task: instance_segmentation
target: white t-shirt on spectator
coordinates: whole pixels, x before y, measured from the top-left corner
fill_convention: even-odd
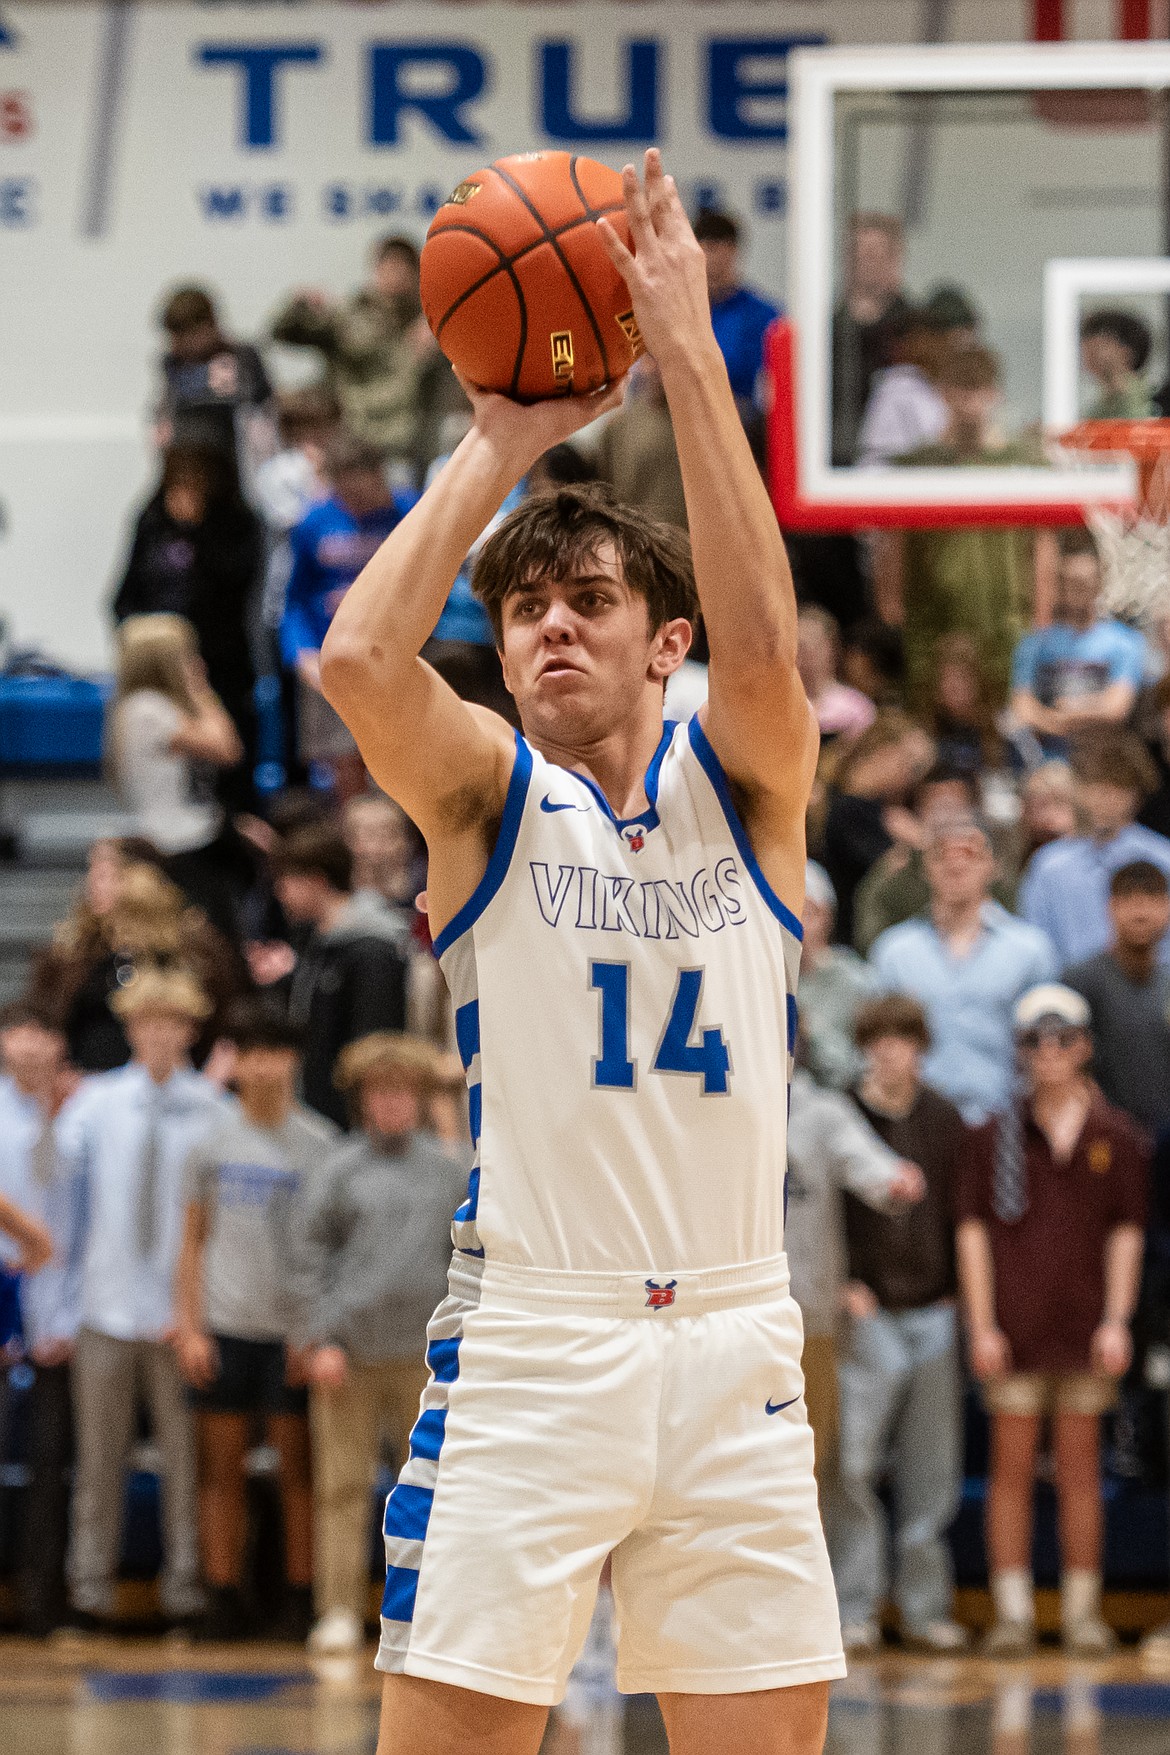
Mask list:
[[[118,707],[117,785],[136,820],[136,832],[150,839],[162,853],[184,853],[207,845],[218,835],[223,813],[214,801],[203,795],[197,763],[170,747],[185,718],[180,708],[160,692],[143,688],[126,697]]]
[[[949,419],[948,407],[940,393],[916,366],[900,365],[882,369],[876,373],[858,437],[858,461],[863,466],[883,465],[921,446],[937,442],[946,430]]]

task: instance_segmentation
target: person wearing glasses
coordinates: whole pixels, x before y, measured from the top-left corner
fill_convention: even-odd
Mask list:
[[[1148,1144],[1128,1116],[1107,1102],[1085,1072],[1093,1051],[1090,1008],[1082,995],[1059,983],[1044,983],[1024,994],[1015,1008],[1015,1037],[1022,1089],[1002,1112],[968,1135],[959,1166],[957,1254],[972,1371],[981,1384],[992,1424],[986,1536],[995,1620],[984,1647],[988,1656],[1024,1655],[1035,1642],[1035,1616],[1031,1570],[1034,1483],[1037,1448],[1046,1418],[1052,1421],[1061,1562],[1061,1621],[1065,1651],[1082,1656],[1104,1656],[1116,1642],[1101,1613],[1102,1504],[1099,1459],[1101,1415],[1111,1407],[1132,1355],[1130,1325],[1141,1274],[1148,1177]]]

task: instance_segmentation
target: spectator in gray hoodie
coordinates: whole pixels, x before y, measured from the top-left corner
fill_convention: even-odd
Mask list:
[[[785,1244],[793,1296],[801,1309],[804,1326],[803,1366],[806,1406],[816,1445],[816,1475],[823,1494],[834,1472],[838,1433],[837,1346],[841,1296],[846,1280],[845,1232],[842,1193],[845,1189],[879,1211],[917,1203],[926,1189],[921,1169],[897,1157],[876,1134],[847,1096],[819,1087],[805,1067],[798,1065],[792,1079],[788,1128]]]
[[[465,1174],[421,1127],[438,1060],[430,1045],[404,1035],[383,1031],[351,1043],[339,1058],[335,1082],[348,1095],[359,1129],[321,1167],[304,1219],[314,1471],[315,1593],[318,1619],[309,1644],[318,1652],[345,1652],[360,1644],[369,1585],[370,1492],[383,1436],[389,1437],[398,1467],[406,1460],[410,1435],[428,1379],[426,1330],[433,1311],[445,1295],[452,1217],[464,1194]]]

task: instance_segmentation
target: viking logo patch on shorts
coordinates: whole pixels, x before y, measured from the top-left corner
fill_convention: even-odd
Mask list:
[[[674,1305],[676,1297],[677,1280],[672,1280],[664,1285],[660,1285],[652,1280],[647,1280],[645,1284],[647,1291],[646,1307],[654,1309],[665,1308]]]

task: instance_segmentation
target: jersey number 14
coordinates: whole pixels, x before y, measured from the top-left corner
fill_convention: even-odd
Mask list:
[[[720,1027],[706,1028],[692,1042],[705,974],[702,969],[684,969],[679,972],[675,992],[651,1067],[654,1072],[695,1075],[702,1080],[702,1094],[727,1094],[732,1057]],[[630,969],[629,964],[594,960],[590,962],[590,987],[600,993],[600,1052],[593,1062],[593,1081],[595,1088],[633,1090],[636,1085],[636,1062],[630,1058]]]

